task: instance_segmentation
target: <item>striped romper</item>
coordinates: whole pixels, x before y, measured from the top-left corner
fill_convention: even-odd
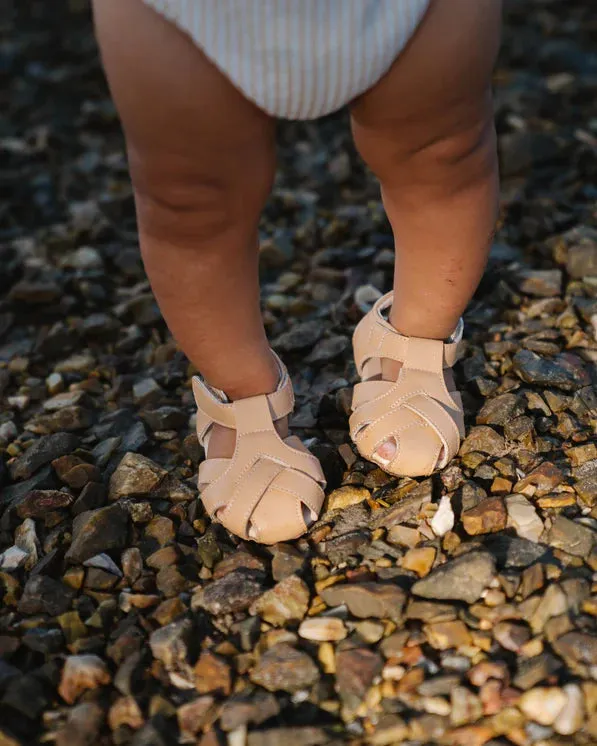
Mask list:
[[[203,52],[247,98],[272,116],[289,119],[313,119],[337,110],[371,87],[384,75],[411,37],[426,11],[430,0],[144,0],[188,34]]]

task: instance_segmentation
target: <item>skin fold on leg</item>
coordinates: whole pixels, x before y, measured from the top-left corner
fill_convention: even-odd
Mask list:
[[[493,119],[491,77],[499,47],[501,23],[501,0],[432,0],[428,11],[407,47],[380,81],[351,105],[353,135],[357,149],[380,181],[383,203],[395,237],[396,255],[394,285],[395,296],[389,320],[402,335],[445,340],[453,333],[483,274],[497,216],[499,192],[496,141]],[[396,381],[401,364],[386,360],[382,361],[382,378]],[[381,446],[377,454],[389,462],[397,451],[393,438]],[[448,388],[455,384],[446,370]]]
[[[94,19],[105,71],[125,132],[130,169],[134,188],[142,256],[151,285],[166,322],[187,356],[210,384],[234,400],[275,391],[280,375],[267,341],[260,312],[258,270],[258,222],[275,174],[275,122],[245,98],[206,58],[189,37],[139,0],[94,0]],[[213,428],[209,445],[210,455],[231,456],[236,434],[217,425]],[[286,422],[279,423],[282,436],[286,435]]]

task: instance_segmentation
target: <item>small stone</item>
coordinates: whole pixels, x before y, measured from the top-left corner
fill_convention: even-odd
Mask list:
[[[262,559],[244,550],[238,550],[229,554],[223,559],[217,563],[213,570],[213,579],[218,580],[236,570],[242,569],[245,570],[252,570],[265,573],[267,570],[267,565]]]
[[[438,509],[431,519],[430,524],[431,528],[436,536],[441,537],[448,533],[454,527],[455,517],[451,502],[450,496],[446,494],[441,497]]]
[[[472,723],[481,718],[483,714],[483,709],[479,698],[465,687],[461,686],[455,686],[451,692],[451,706],[450,721],[453,726],[460,726]],[[474,743],[478,743],[473,741],[466,741],[462,744]],[[485,740],[479,743],[485,743]]]
[[[356,623],[355,630],[365,643],[370,644],[375,644],[379,642],[383,636],[386,629],[386,626],[384,622],[369,619]]]
[[[55,742],[57,746],[92,746],[97,742],[105,717],[103,709],[96,702],[82,702],[70,710],[65,725],[57,732]]]
[[[506,527],[507,519],[507,515],[503,500],[497,497],[483,500],[475,507],[467,511],[462,514],[462,520],[465,531],[470,535],[476,535],[496,532],[502,530]]]
[[[431,480],[425,480],[409,491],[407,495],[393,504],[390,508],[374,511],[369,522],[370,529],[376,529],[382,527],[389,529],[398,524],[407,523],[416,518],[425,505],[431,502],[432,494],[432,487]]]
[[[33,575],[27,582],[18,605],[19,613],[30,615],[44,613],[53,616],[58,616],[68,610],[74,597],[74,592],[64,584],[44,575]]]
[[[17,546],[10,547],[0,554],[0,569],[9,572],[16,570],[21,567],[25,567],[28,563],[30,555],[24,549]]]
[[[577,632],[573,631],[565,634],[554,641],[552,645],[555,651],[566,663],[574,671],[579,671],[582,675],[586,676],[589,668],[593,669],[597,664],[597,636],[593,633]]]
[[[142,407],[156,403],[163,395],[163,391],[157,382],[151,378],[147,378],[137,382],[133,386],[133,397],[135,402],[138,406]]]
[[[128,535],[128,513],[119,505],[113,505],[93,511],[89,511],[82,513],[75,518],[73,525],[73,539],[70,547],[66,555],[67,559],[74,563],[80,563],[100,553],[115,550],[122,550],[126,546]]]
[[[581,557],[586,559],[591,552],[597,533],[586,526],[560,515],[555,518],[551,528],[548,533],[547,542],[552,546],[573,555]]]
[[[308,609],[310,595],[307,585],[295,574],[281,581],[271,590],[267,591],[250,606],[250,614],[259,615],[266,622],[275,626],[284,626],[288,623],[299,621],[303,619]]]
[[[345,604],[352,615],[358,618],[385,618],[399,621],[406,598],[405,592],[397,586],[388,584],[368,583],[358,584],[339,584],[323,589],[320,594],[325,603],[331,607]]]
[[[363,487],[345,486],[333,491],[327,498],[324,507],[324,512],[342,509],[362,502],[370,498],[370,491]]]
[[[272,347],[277,351],[284,353],[300,351],[313,347],[323,335],[324,331],[323,325],[319,321],[314,320],[297,323],[288,330],[284,332],[272,342]]]
[[[581,688],[576,684],[570,683],[564,685],[562,689],[567,699],[566,703],[553,722],[553,727],[556,733],[564,736],[573,734],[577,732],[582,728],[585,718],[585,700]]]
[[[563,482],[564,478],[562,472],[554,465],[548,462],[543,462],[525,477],[517,482],[514,488],[514,493],[521,493],[530,496],[540,497],[548,494]]]
[[[567,696],[563,690],[555,687],[540,687],[524,692],[519,701],[518,706],[523,713],[530,719],[542,725],[548,726],[554,723],[564,708],[567,702]]]
[[[545,270],[527,269],[519,271],[518,276],[518,285],[521,292],[530,295],[540,297],[552,297],[560,295],[562,283],[562,271],[557,269]]]
[[[188,662],[188,653],[192,630],[192,624],[189,619],[184,618],[157,629],[149,637],[149,643],[153,656],[163,664],[165,668],[170,674],[172,683],[181,688],[194,688],[194,674],[192,668]]]
[[[248,609],[251,605],[265,591],[265,580],[263,574],[259,571],[239,569],[205,586],[201,594],[199,605],[206,609],[209,613],[216,615]]]
[[[455,620],[456,621],[440,622],[425,625],[423,630],[429,644],[434,648],[440,650],[444,650],[471,645],[471,636],[465,624],[461,621]]]
[[[565,613],[568,607],[568,600],[566,595],[560,586],[556,584],[550,584],[547,588],[531,616],[529,622],[534,633],[538,634],[543,631],[546,623],[550,618],[558,616]]]
[[[503,426],[514,418],[524,413],[524,407],[520,399],[517,395],[510,393],[506,393],[486,400],[478,415],[476,420],[478,425],[496,425]]]
[[[346,629],[342,620],[334,617],[314,617],[302,621],[298,629],[298,633],[300,637],[316,642],[337,641],[344,639],[347,634]]]
[[[310,687],[319,679],[319,670],[310,657],[305,653],[296,649],[285,643],[280,643],[269,650],[264,654],[250,674],[251,681],[272,692],[280,690],[290,692],[296,692]]]
[[[508,516],[508,525],[514,528],[518,536],[531,541],[538,542],[543,532],[544,528],[543,524],[532,504],[522,494],[514,494],[505,498],[506,507]]]
[[[194,671],[195,675],[195,688],[201,694],[217,693],[227,697],[230,693],[232,684],[230,668],[224,660],[208,651],[203,651],[199,657],[195,665]]]
[[[539,386],[560,388],[565,391],[573,391],[590,383],[588,374],[582,366],[582,361],[569,353],[558,355],[553,358],[542,357],[529,350],[523,349],[517,352],[513,359],[513,370],[526,383]]]
[[[87,654],[68,656],[65,662],[58,691],[63,700],[69,704],[73,704],[84,691],[111,683],[111,676],[105,663],[96,655]]]
[[[504,621],[497,624],[493,630],[493,634],[498,643],[504,648],[513,652],[518,653],[524,644],[530,639],[531,635],[530,630],[524,625]]]
[[[305,565],[307,557],[291,545],[287,544],[278,544],[275,548],[271,566],[272,574],[275,581],[280,581],[301,571]]]
[[[275,697],[268,692],[261,690],[253,692],[236,694],[226,700],[222,707],[220,722],[222,729],[228,732],[237,730],[251,724],[258,725],[278,715],[280,711],[280,705]],[[260,736],[264,732],[258,731]]]
[[[32,490],[16,501],[13,505],[18,516],[23,519],[30,518],[39,518],[44,516],[48,513],[71,505],[73,501],[73,496],[69,493],[65,491],[51,490]]]
[[[142,727],[144,721],[142,713],[140,708],[133,696],[124,696],[116,700],[111,706],[108,712],[108,725],[113,732],[123,726],[136,730]]]
[[[485,453],[491,455],[501,455],[505,448],[505,442],[502,436],[489,426],[481,425],[472,428],[460,447],[460,454],[464,455],[475,452]]]
[[[488,553],[475,551],[460,556],[434,569],[427,577],[417,581],[411,589],[413,594],[426,598],[437,599],[461,600],[473,604],[481,595],[484,589],[489,585],[495,574],[494,558]]]
[[[110,480],[109,493],[109,500],[116,500],[122,497],[144,497],[156,491],[168,473],[148,458],[137,453],[130,452],[125,454]]]
[[[142,418],[154,432],[159,431],[178,430],[186,427],[188,420],[188,414],[180,408],[169,406],[162,406],[157,409],[151,410],[147,410],[142,413]]]
[[[436,549],[432,547],[411,548],[402,558],[401,565],[404,569],[415,572],[420,577],[425,577],[430,571],[436,558]]]
[[[356,710],[364,699],[375,678],[380,675],[383,667],[383,660],[379,654],[368,649],[350,646],[343,648],[341,643],[336,656],[336,686],[343,704],[350,712]]]
[[[566,267],[567,271],[571,277],[580,279],[586,277],[597,276],[597,243],[589,237],[583,237],[579,243],[568,248],[566,263]]]
[[[76,436],[66,433],[57,433],[42,437],[33,444],[20,456],[15,459],[9,466],[10,473],[13,480],[25,480],[31,477],[41,467],[49,463],[60,456],[70,453],[77,447],[79,441]]]
[[[202,696],[178,707],[176,712],[179,726],[182,736],[186,741],[195,736],[213,721],[217,714],[214,707],[214,698],[211,696]]]
[[[594,443],[589,443],[571,448],[565,451],[567,458],[569,459],[572,466],[580,466],[592,460],[597,459],[597,445]]]
[[[415,529],[400,525],[396,525],[389,530],[387,540],[392,544],[412,548],[421,542],[422,538],[420,532]]]

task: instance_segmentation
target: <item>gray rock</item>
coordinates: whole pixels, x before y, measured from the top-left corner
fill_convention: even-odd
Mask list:
[[[326,604],[331,607],[346,605],[353,616],[360,618],[385,618],[400,621],[406,597],[405,591],[393,584],[370,583],[361,583],[359,584],[336,584],[322,590],[320,595]]]
[[[260,571],[241,569],[232,572],[202,588],[199,601],[199,605],[210,613],[216,615],[246,610],[266,590],[265,577]]]
[[[150,459],[137,453],[127,452],[110,479],[109,492],[109,500],[116,500],[122,497],[142,497],[156,491],[168,473]]]
[[[531,351],[523,349],[518,351],[513,358],[513,369],[524,382],[538,386],[555,387],[567,391],[573,391],[580,387],[590,383],[588,372],[581,361],[571,355],[567,358],[561,355],[551,359],[542,357]]]
[[[311,687],[319,678],[319,670],[309,655],[292,647],[285,643],[280,643],[269,650],[262,656],[250,675],[251,681],[263,687],[269,691],[285,691],[293,693]]]
[[[142,417],[148,425],[153,431],[178,430],[185,427],[188,421],[188,414],[179,408],[171,406],[163,406],[153,410],[148,410],[142,413]]]
[[[128,537],[129,515],[120,505],[111,505],[97,510],[83,512],[75,518],[73,525],[73,537],[71,545],[66,555],[66,559],[74,563],[81,563],[95,555],[105,552],[123,550],[126,546]]]
[[[486,425],[479,425],[471,429],[468,435],[463,442],[460,449],[460,454],[465,455],[472,452],[479,452],[491,455],[501,455],[505,449],[505,442],[503,437],[493,429]]]
[[[493,557],[489,553],[473,551],[450,560],[445,564],[438,567],[426,577],[416,582],[412,588],[412,593],[425,598],[434,599],[459,600],[472,603],[479,599],[484,589],[489,585],[495,574],[495,565]]]
[[[567,271],[571,277],[576,278],[592,277],[597,276],[597,235],[592,238],[585,236],[577,245],[571,246],[568,250],[568,254],[566,262],[566,267]]]
[[[597,537],[597,533],[588,527],[577,522],[559,515],[555,519],[549,532],[547,540],[550,545],[569,553],[586,559],[590,553]]]
[[[64,584],[44,575],[35,575],[28,580],[18,604],[18,609],[20,613],[29,615],[43,613],[53,616],[58,616],[68,611],[75,595],[73,590]]]
[[[383,659],[378,653],[366,648],[355,647],[348,641],[339,645],[336,657],[336,686],[341,699],[345,707],[352,711],[356,710],[364,699],[375,678],[380,674],[383,666]]]
[[[496,425],[503,426],[514,418],[524,413],[524,405],[520,398],[516,395],[511,393],[506,393],[486,400],[485,403],[479,412],[476,420],[479,425]]]
[[[25,480],[29,478],[41,467],[61,456],[71,453],[78,445],[79,441],[77,437],[68,433],[63,432],[45,436],[39,439],[10,465],[10,473],[13,480]]]
[[[272,346],[278,351],[284,353],[300,351],[314,346],[322,336],[324,332],[324,325],[319,321],[314,320],[297,323],[287,331],[283,333],[273,341]]]

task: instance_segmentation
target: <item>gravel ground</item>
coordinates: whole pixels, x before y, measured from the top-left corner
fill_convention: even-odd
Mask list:
[[[354,374],[349,337],[356,322],[391,281],[392,241],[375,182],[356,159],[343,114],[312,124],[280,126],[280,170],[262,225],[263,307],[270,338],[289,364],[299,400],[293,424],[323,463],[330,487],[323,515],[303,540],[268,548],[240,542],[206,519],[193,482],[201,452],[194,433],[189,364],[167,334],[141,267],[122,137],[101,73],[86,11],[62,13],[63,4],[22,3],[2,26],[0,73],[9,82],[0,129],[0,646],[0,746],[55,742],[60,746],[199,744],[205,746],[453,745],[458,746],[588,746],[597,742],[597,76],[597,23],[589,2],[577,0],[521,0],[508,3],[503,51],[496,75],[496,110],[503,173],[502,222],[484,280],[466,316],[466,350],[456,373],[464,395],[468,432],[457,459],[430,480],[392,479],[357,457],[348,440],[346,410]]]

